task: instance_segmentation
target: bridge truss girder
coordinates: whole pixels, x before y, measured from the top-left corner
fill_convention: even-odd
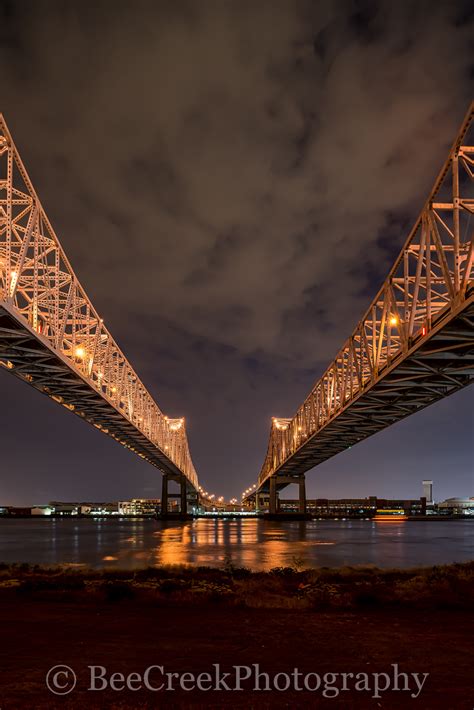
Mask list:
[[[473,320],[474,256],[474,138],[471,131],[474,108],[472,104],[425,205],[392,269],[363,318],[294,416],[286,419],[273,418],[266,456],[258,480],[258,490],[269,490],[270,477],[297,476],[361,440],[471,383],[474,379],[474,324]]]
[[[28,176],[3,118],[0,113],[0,365],[87,420],[166,473],[183,476],[191,488],[198,490],[198,481],[189,450],[184,419],[171,419],[164,415],[128,361],[95,309],[73,270],[50,223]]]
[[[466,306],[443,327],[442,323],[422,347],[414,347],[409,355],[398,365],[393,365],[389,372],[384,372],[370,389],[360,395],[332,418],[319,433],[298,449],[274,474],[278,491],[288,485],[291,476],[296,484],[299,477],[311,468],[402,419],[457,391],[474,381],[474,345],[472,337],[474,330],[474,294],[471,294]],[[259,486],[259,490],[269,491],[270,476]]]

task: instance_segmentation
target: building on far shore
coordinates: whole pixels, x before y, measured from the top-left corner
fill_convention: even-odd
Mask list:
[[[111,502],[74,502],[52,501],[46,505],[37,505],[30,507],[0,506],[0,517],[12,516],[21,517],[59,516],[64,517],[87,516],[95,517],[110,516],[126,516],[149,517],[157,514],[161,505],[161,499],[132,499],[131,501]],[[177,500],[170,500],[170,509],[177,508],[178,504]]]
[[[161,506],[161,499],[133,499],[130,501],[123,501],[118,503],[118,511],[120,515],[132,516],[136,515],[140,516],[145,515],[154,515],[159,507]]]
[[[33,506],[31,509],[31,515],[34,516],[50,516],[53,514],[54,510],[55,509],[48,505],[41,505],[37,506]]]
[[[398,511],[402,514],[409,516],[426,514],[426,499],[422,497],[418,499],[384,499],[373,496],[367,498],[355,499],[308,499],[306,503],[307,513],[317,517],[344,517],[367,518],[373,517],[379,511]],[[290,500],[280,499],[279,504],[279,512],[298,512],[299,500]]]
[[[469,498],[449,498],[437,505],[438,511],[448,514],[453,514],[474,515],[474,497]]]
[[[101,515],[118,515],[119,513],[118,502],[67,502],[53,501],[49,503],[54,515],[65,516],[88,515],[96,516]]]
[[[423,495],[426,499],[426,503],[430,506],[433,502],[433,481],[431,480],[424,480],[422,481],[423,489]]]
[[[371,519],[377,516],[401,516],[407,518],[435,516],[439,518],[443,516],[458,517],[474,516],[474,498],[451,498],[439,503],[429,503],[424,495],[417,499],[389,499],[372,496],[364,498],[318,499],[307,499],[306,504],[307,514],[315,518],[342,519],[348,518]],[[0,506],[0,517],[38,517],[43,516],[66,517],[152,517],[160,513],[161,507],[161,500],[157,498],[150,499],[136,498],[128,501],[112,502],[74,502],[52,501],[46,505],[37,505],[30,507]],[[299,499],[278,499],[278,512],[286,514],[299,513]],[[179,512],[179,495],[170,496],[168,512]],[[432,497],[432,481],[423,481],[423,490]],[[268,495],[261,494],[262,512],[268,509],[269,501]],[[249,509],[241,508],[241,512],[249,513]]]
[[[29,507],[4,506],[0,507],[0,511],[3,511],[2,515],[6,516],[21,517],[26,517],[31,515],[31,508]]]

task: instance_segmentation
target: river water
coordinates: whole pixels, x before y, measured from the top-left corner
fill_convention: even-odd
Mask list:
[[[244,566],[256,570],[266,570],[279,566],[317,567],[321,566],[372,565],[383,567],[406,567],[468,561],[474,559],[474,520],[447,521],[377,522],[361,520],[289,521],[268,521],[260,519],[199,519],[187,522],[166,522],[149,519],[31,519],[0,519],[0,562],[24,562],[48,565],[62,564],[76,566],[137,568],[150,565],[173,564],[223,566],[226,559],[236,566]]]

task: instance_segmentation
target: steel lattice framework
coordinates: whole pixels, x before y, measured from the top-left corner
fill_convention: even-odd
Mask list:
[[[190,456],[184,419],[170,419],[164,415],[139,378],[99,316],[74,272],[48,219],[28,176],[3,118],[0,113],[0,364],[19,377],[111,436],[168,475],[186,480],[186,486],[195,491],[199,488],[197,475]]]
[[[362,319],[295,415],[287,419],[273,419],[267,452],[258,480],[257,491],[268,491],[271,478],[276,478],[277,489],[302,476],[307,470],[367,437],[469,384],[474,378],[474,268],[473,263],[474,213],[474,145],[472,126],[474,103],[470,108],[446,161],[420,214],[388,276]]]

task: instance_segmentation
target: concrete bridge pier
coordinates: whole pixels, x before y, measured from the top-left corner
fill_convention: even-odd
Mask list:
[[[268,493],[262,492],[257,492],[255,495],[255,510],[258,512],[265,510],[269,502],[269,497]]]
[[[161,517],[166,517],[168,513],[168,484],[169,480],[167,474],[163,474],[162,479],[162,484],[161,507]]]
[[[187,491],[186,480],[184,476],[180,479],[180,509],[181,515],[187,516],[188,501],[187,500]]]
[[[298,515],[306,515],[306,497],[305,476],[303,475],[298,477],[281,477],[271,476],[269,483],[269,515],[274,516],[281,514],[280,510],[277,485],[282,485],[298,483],[299,492],[299,498]]]
[[[163,474],[162,481],[161,513],[160,517],[163,519],[175,519],[177,518],[184,519],[188,518],[188,483],[186,477],[182,476],[167,474]],[[179,512],[169,511],[169,498],[179,499],[180,503]],[[179,483],[179,493],[169,493],[169,480]]]
[[[278,511],[279,505],[278,496],[276,486],[276,477],[272,476],[270,479],[270,488],[269,507],[269,511],[270,515],[276,515]]]
[[[305,480],[305,476],[302,476],[299,480],[299,513],[305,515],[307,511],[306,510],[306,495]]]

